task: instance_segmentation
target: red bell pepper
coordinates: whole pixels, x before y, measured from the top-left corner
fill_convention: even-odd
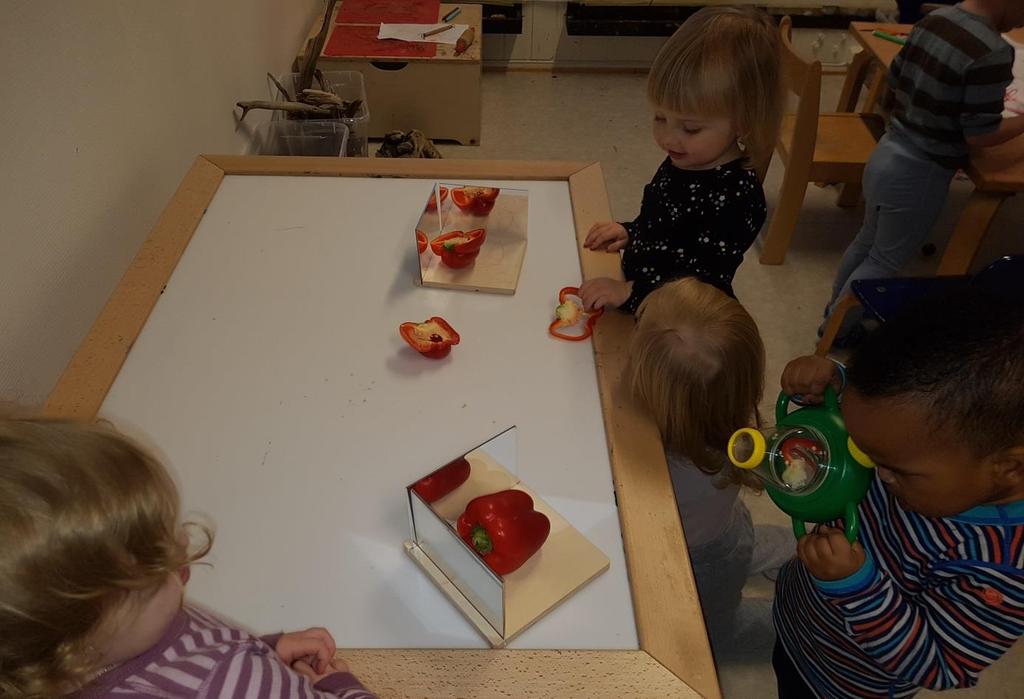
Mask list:
[[[464,187],[453,189],[451,194],[453,201],[460,209],[482,216],[490,213],[500,192],[500,188],[480,187]]]
[[[421,230],[417,229],[416,231],[417,249],[419,254],[422,254],[426,249],[428,245],[428,239],[425,233]]]
[[[438,207],[438,200],[437,195],[433,191],[427,204],[426,209],[429,211],[435,211]],[[449,190],[443,186],[439,186],[439,193],[440,203],[443,204],[447,197]]]
[[[491,494],[478,497],[470,501],[462,515],[457,519],[457,530],[460,536],[485,562],[497,575],[505,575],[515,571],[540,549],[550,533],[550,521],[543,513],[535,511],[533,500],[527,493],[517,490],[505,490]]]
[[[486,238],[486,230],[482,228],[465,233],[461,231],[451,231],[435,238],[430,244],[431,250],[440,257],[443,264],[453,268],[460,268],[468,266],[476,259]]]
[[[807,438],[794,436],[784,440],[780,448],[784,461],[788,466],[794,458],[805,460],[801,452],[818,457],[822,457],[822,449],[817,441]]]
[[[449,354],[452,346],[460,343],[460,336],[447,321],[440,317],[435,316],[421,323],[405,322],[400,325],[400,335],[411,347],[425,356],[437,359],[443,358]]]
[[[418,481],[412,486],[414,491],[427,503],[432,503],[452,492],[468,480],[471,470],[470,463],[464,457],[460,457]]]
[[[598,309],[589,313],[585,313],[581,305],[567,298],[571,295],[578,296],[580,290],[575,287],[565,287],[559,291],[559,305],[555,310],[555,320],[549,325],[549,333],[556,338],[571,341],[580,341],[590,337],[593,331],[593,327],[603,313],[604,309]],[[572,335],[561,332],[560,328],[575,326],[585,314],[586,318],[582,333],[576,335]]]

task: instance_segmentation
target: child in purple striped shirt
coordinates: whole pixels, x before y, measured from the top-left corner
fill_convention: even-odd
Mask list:
[[[102,426],[34,419],[0,419],[0,697],[206,697],[259,699],[277,697],[375,699],[335,656],[335,642],[324,628],[258,638],[182,602],[189,565],[209,552],[213,536],[202,526],[203,544],[193,548],[179,521],[179,495],[168,474],[156,459],[111,429]]]

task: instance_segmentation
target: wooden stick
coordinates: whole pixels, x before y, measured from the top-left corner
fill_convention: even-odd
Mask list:
[[[328,0],[321,28],[308,52],[296,86],[296,93],[311,87],[315,68],[330,29],[333,12],[337,0]]]

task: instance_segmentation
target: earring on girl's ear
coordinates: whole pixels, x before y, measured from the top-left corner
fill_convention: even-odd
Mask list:
[[[741,137],[737,137],[736,142],[737,146],[741,151],[742,152],[746,152],[747,148],[746,144],[744,142]]]

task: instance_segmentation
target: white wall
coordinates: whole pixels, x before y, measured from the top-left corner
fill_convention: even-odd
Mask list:
[[[323,4],[322,0],[97,0],[49,3],[36,0],[4,0],[0,5],[0,229],[0,400],[32,405],[44,400],[194,157],[200,153],[233,153],[247,151],[247,128],[238,129],[232,109],[235,100],[266,97],[266,72],[286,72]]]

